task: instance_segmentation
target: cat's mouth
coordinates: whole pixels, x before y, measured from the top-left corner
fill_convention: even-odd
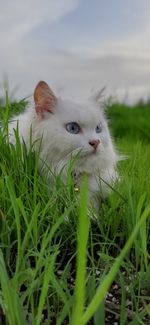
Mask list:
[[[73,150],[71,154],[71,156],[73,156],[77,158],[85,158],[90,157],[94,156],[93,157],[98,155],[99,154],[99,150],[97,149],[98,150],[92,149],[94,150],[88,150],[84,148],[79,148],[74,150]]]
[[[90,151],[84,151],[81,153],[81,157],[89,157],[98,155],[98,151],[97,150],[94,150]]]

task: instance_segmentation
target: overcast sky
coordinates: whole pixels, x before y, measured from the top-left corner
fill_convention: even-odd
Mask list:
[[[122,100],[135,101],[142,97],[146,98],[150,96],[150,0],[144,0],[35,0],[0,0],[0,95],[2,95],[3,82],[8,76],[10,91],[18,87],[16,95],[20,99],[33,93],[36,83],[41,79],[47,81],[56,93],[60,95],[80,99],[90,95],[90,93],[106,86],[106,96],[111,95]]]

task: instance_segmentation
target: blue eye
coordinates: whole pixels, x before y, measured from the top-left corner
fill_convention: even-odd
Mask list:
[[[75,122],[69,122],[71,123],[67,123],[66,126],[66,130],[70,133],[74,134],[78,134],[80,131],[80,126]]]
[[[102,131],[102,124],[101,123],[97,125],[95,129],[96,133],[101,133]]]

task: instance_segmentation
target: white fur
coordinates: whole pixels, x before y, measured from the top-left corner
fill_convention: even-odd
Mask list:
[[[13,119],[9,124],[10,142],[15,143],[14,129],[18,126],[19,136],[21,140],[23,139],[28,148],[30,146],[31,130],[32,128],[32,140],[36,151],[40,147],[40,155],[41,161],[46,161],[52,170],[59,172],[64,168],[62,174],[65,181],[66,169],[71,157],[80,152],[78,157],[75,161],[76,180],[80,186],[81,176],[85,171],[88,176],[89,195],[91,199],[99,196],[101,186],[102,193],[106,195],[110,187],[105,183],[110,184],[116,180],[117,175],[115,169],[118,157],[115,151],[104,114],[97,103],[90,101],[86,103],[78,103],[68,100],[63,100],[58,97],[57,104],[52,113],[46,111],[43,119],[38,115],[34,107],[30,107],[23,113]],[[82,131],[78,134],[71,134],[66,130],[65,125],[69,122],[76,122],[79,124]],[[99,139],[100,143],[95,153],[88,141]],[[95,128],[101,122],[102,124],[102,133],[96,133]],[[106,183],[100,181],[101,177]]]

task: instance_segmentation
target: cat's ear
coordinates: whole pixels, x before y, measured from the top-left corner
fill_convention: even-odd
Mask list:
[[[49,113],[54,113],[54,110],[57,103],[57,98],[50,88],[46,82],[42,81],[40,81],[37,85],[34,92],[34,96],[35,108],[37,115],[39,115],[42,119],[47,111]]]
[[[99,104],[101,104],[102,100],[103,102],[104,94],[106,87],[104,86],[103,88],[95,92],[94,91],[94,95],[93,93],[91,97],[90,96],[91,100],[92,100]]]
[[[96,103],[97,105],[104,114],[105,112],[105,108],[106,110],[105,103],[104,94],[106,87],[104,86],[103,88],[95,92],[90,96],[89,100],[92,102]]]

